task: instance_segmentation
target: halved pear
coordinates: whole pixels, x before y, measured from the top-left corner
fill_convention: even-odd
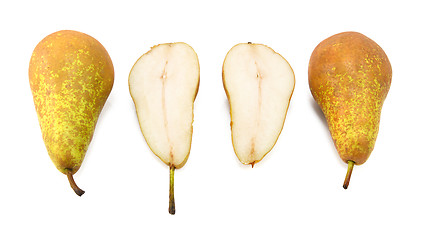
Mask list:
[[[198,58],[195,52],[188,44],[180,43],[172,43],[162,44],[155,46],[148,52],[141,56],[134,65],[129,76],[129,87],[131,95],[135,105],[140,126],[143,134],[148,145],[155,155],[159,157],[162,161],[170,167],[170,195],[169,210],[170,214],[175,214],[174,191],[174,170],[183,166],[186,162],[190,152],[192,136],[193,113],[194,101],[197,94],[199,83],[199,63]]]
[[[292,94],[295,86],[295,79],[293,71],[288,62],[279,54],[267,46],[261,44],[245,43],[241,43],[233,47],[226,55],[223,66],[223,83],[230,105],[232,140],[235,152],[240,161],[244,164],[251,164],[253,168],[255,163],[261,161],[266,154],[273,148],[282,130]]]

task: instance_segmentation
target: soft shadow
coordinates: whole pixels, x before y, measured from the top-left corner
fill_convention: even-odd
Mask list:
[[[229,113],[230,111],[230,105],[228,99],[225,99],[224,103],[225,107],[226,108]]]

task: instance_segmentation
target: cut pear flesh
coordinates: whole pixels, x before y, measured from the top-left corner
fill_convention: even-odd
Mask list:
[[[197,93],[199,82],[199,65],[198,58],[194,50],[188,45],[184,43],[170,43],[155,46],[138,60],[132,68],[129,78],[129,86],[131,95],[135,104],[140,126],[147,143],[153,152],[166,164],[178,168],[182,167],[185,163],[188,157],[190,151],[192,134],[193,112],[193,104]]]
[[[232,139],[235,153],[239,159],[243,164],[251,164],[252,166],[263,158],[274,146],[282,130],[288,107],[295,85],[295,79],[293,71],[288,62],[280,55],[267,46],[261,44],[243,43],[235,46],[227,53],[223,66],[223,79],[224,87],[230,104]]]
[[[175,214],[174,190],[174,172],[175,168],[181,168],[186,162],[190,152],[192,136],[193,113],[194,101],[197,94],[199,83],[199,65],[198,58],[194,50],[188,45],[184,43],[169,43],[155,46],[135,63],[129,75],[129,87],[131,95],[135,105],[141,130],[150,149],[165,163],[170,167],[169,214]]]

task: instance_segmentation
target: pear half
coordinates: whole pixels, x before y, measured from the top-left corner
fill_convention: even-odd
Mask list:
[[[261,161],[266,154],[273,148],[282,130],[292,94],[295,86],[295,79],[293,71],[288,62],[279,54],[267,46],[260,44],[242,43],[235,46],[227,53],[223,66],[223,83],[230,105],[232,139],[234,150],[239,160],[244,164],[251,164],[253,168],[255,163]]]
[[[159,157],[162,161],[170,167],[170,191],[169,214],[175,214],[174,191],[174,170],[181,167],[186,163],[191,148],[194,100],[197,94],[199,83],[199,63],[198,58],[194,50],[188,45],[184,43],[168,43],[155,46],[148,52],[139,58],[132,68],[129,77],[129,87],[131,95],[135,105],[140,126],[142,132],[148,145],[155,155]]]

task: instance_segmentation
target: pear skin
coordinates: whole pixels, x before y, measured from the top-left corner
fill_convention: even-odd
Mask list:
[[[73,176],[80,167],[92,138],[99,115],[113,87],[114,71],[111,59],[104,47],[95,39],[88,35],[76,31],[64,30],[52,34],[44,38],[36,47],[32,55],[29,66],[29,80],[35,106],[44,142],[51,160],[59,171],[68,176],[71,186],[80,197],[84,192],[74,183]]]
[[[309,76],[309,84],[312,95],[322,110],[327,121],[330,132],[336,148],[342,160],[349,165],[348,172],[344,185],[345,190],[348,186],[354,164],[360,165],[366,162],[374,148],[379,129],[381,110],[391,84],[392,68],[387,56],[380,46],[364,35],[356,32],[343,32],[330,37],[321,42],[315,49],[311,55],[308,72]]]

